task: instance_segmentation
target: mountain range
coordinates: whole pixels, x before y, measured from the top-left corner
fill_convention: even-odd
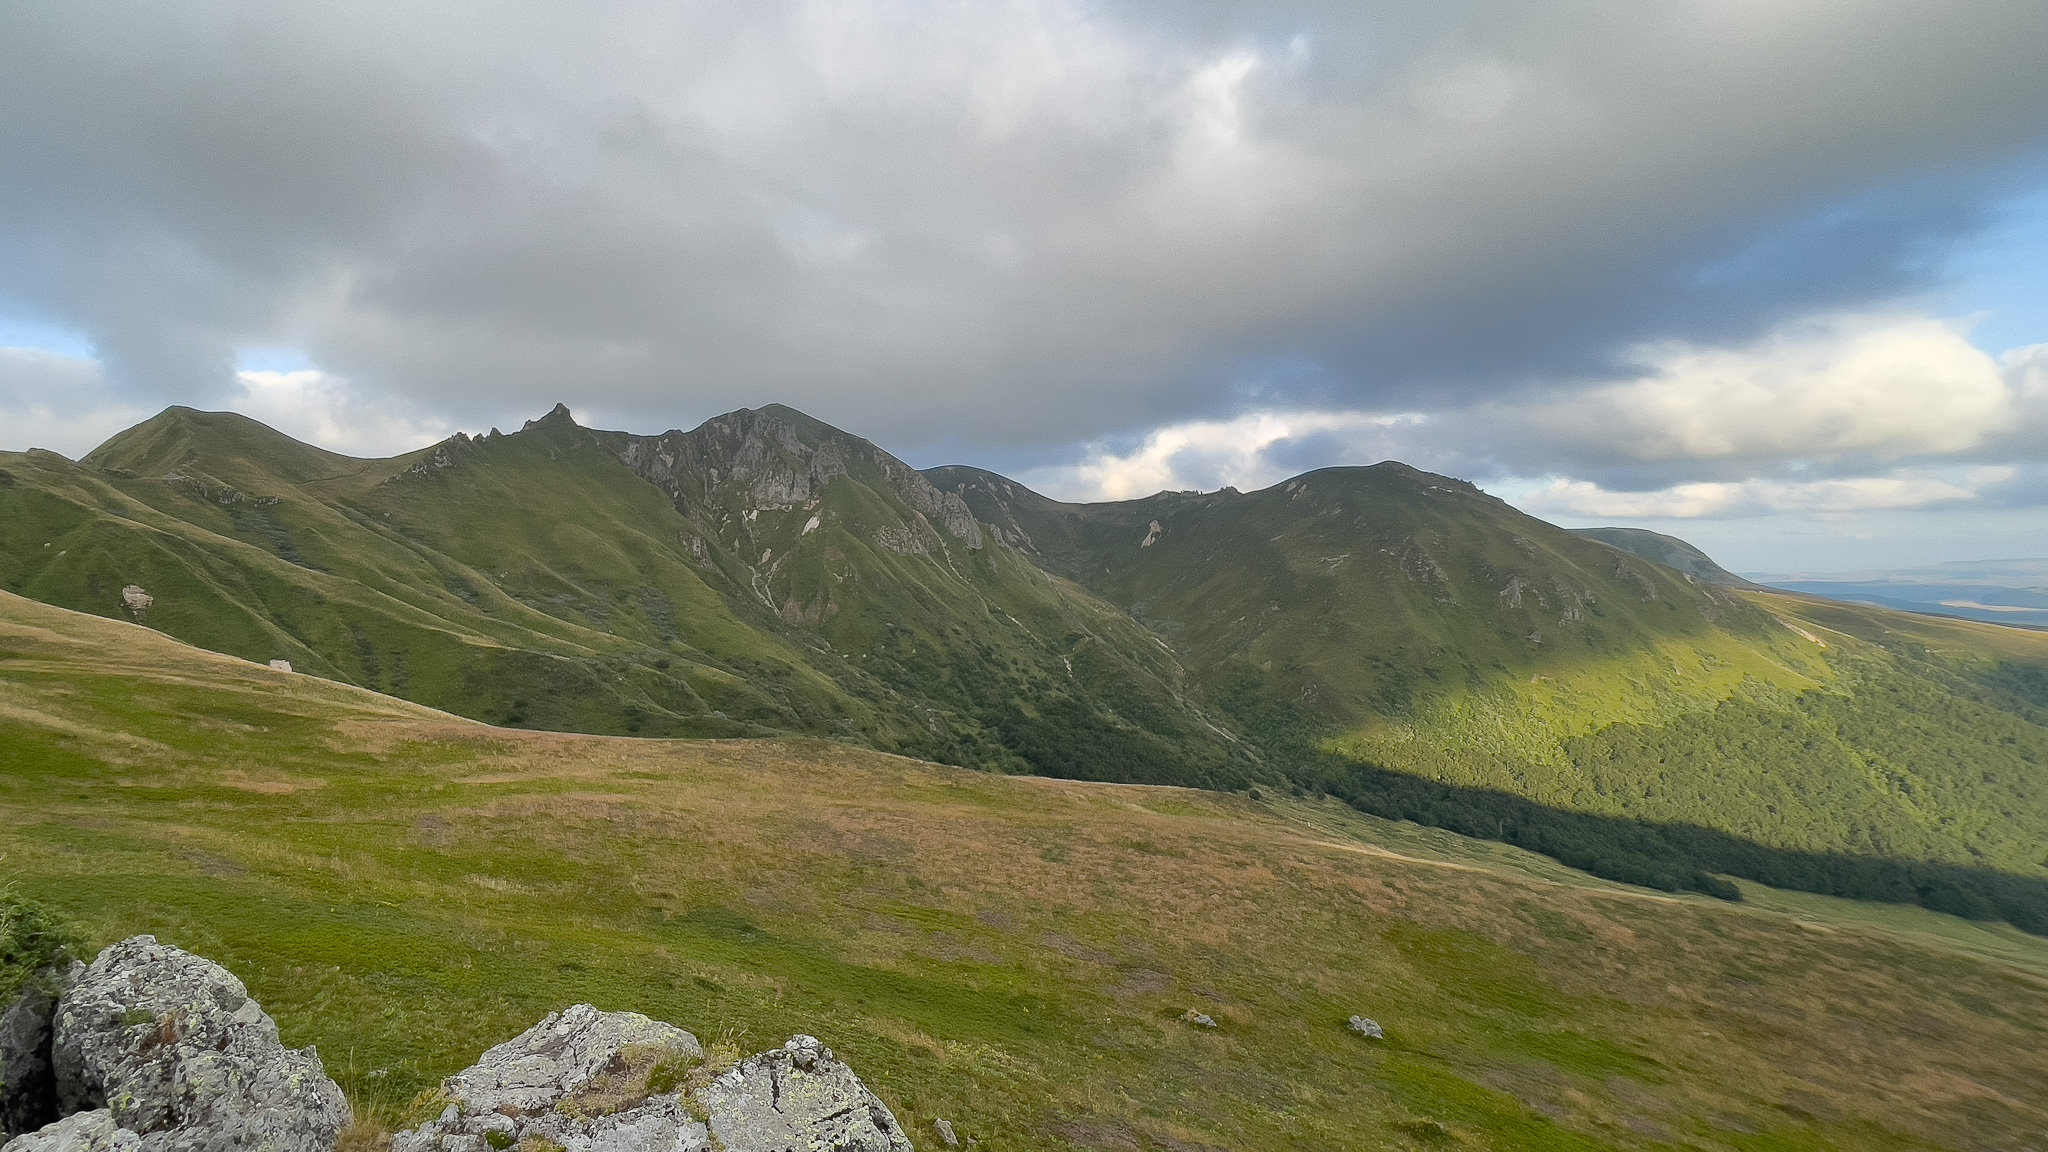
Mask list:
[[[994,473],[961,465],[918,471],[863,439],[774,404],[652,437],[584,428],[562,406],[511,434],[461,435],[399,458],[365,461],[324,452],[240,416],[172,408],[73,461],[45,451],[0,455],[0,588],[63,607],[142,623],[195,645],[371,689],[496,725],[635,736],[820,736],[930,760],[1002,772],[1337,796],[1359,809],[1519,843],[1614,880],[1732,895],[1724,876],[1938,908],[2048,930],[2048,636],[1763,591],[1673,538],[1609,529],[1572,533],[1523,514],[1467,483],[1392,463],[1315,471],[1256,492],[1170,493],[1106,504],[1062,504]]]

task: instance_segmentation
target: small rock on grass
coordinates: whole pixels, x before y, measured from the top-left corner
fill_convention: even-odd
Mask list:
[[[934,1121],[934,1127],[944,1143],[949,1147],[958,1147],[959,1141],[949,1121],[941,1118]]]
[[[1210,1016],[1197,1010],[1190,1008],[1179,1018],[1184,1022],[1200,1027],[1213,1029],[1218,1027],[1217,1022]]]
[[[1347,1023],[1348,1030],[1362,1037],[1370,1039],[1384,1039],[1384,1034],[1381,1025],[1371,1018],[1353,1014],[1349,1019]]]

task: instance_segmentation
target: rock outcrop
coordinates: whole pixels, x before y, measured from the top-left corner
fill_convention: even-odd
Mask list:
[[[107,1108],[118,1127],[136,1134],[145,1152],[332,1152],[339,1132],[351,1122],[350,1107],[312,1049],[285,1049],[274,1023],[237,978],[217,964],[143,935],[130,938],[103,950],[59,1002],[54,1025],[53,1057],[58,1109],[67,1114]]]
[[[477,1064],[446,1079],[441,1090],[449,1101],[439,1117],[395,1138],[392,1152],[482,1152],[544,1142],[572,1152],[700,1152],[711,1149],[708,1130],[674,1090],[682,1073],[704,1057],[700,1043],[689,1032],[636,1013],[605,1013],[586,1003],[552,1014],[517,1037],[484,1053]]]
[[[698,1094],[708,1114],[710,1130],[728,1152],[824,1152],[911,1152],[913,1146],[888,1108],[830,1050],[813,1037],[798,1034],[781,1048],[749,1057],[705,1086]]]
[[[73,962],[34,973],[19,989],[12,1003],[0,1011],[0,1140],[43,1127],[59,1118],[54,1070],[51,1056],[55,1015],[61,995],[76,983],[85,966]]]
[[[912,1147],[887,1107],[816,1039],[793,1037],[783,1048],[748,1058],[707,1083],[688,1074],[704,1057],[697,1039],[686,1031],[635,1013],[604,1013],[585,1003],[551,1015],[518,1037],[486,1052],[476,1065],[444,1081],[445,1106],[440,1116],[394,1138],[393,1152],[500,1152],[504,1149],[554,1147],[570,1152],[859,1152],[909,1152]]]
[[[1355,1034],[1368,1039],[1384,1039],[1384,1033],[1381,1025],[1371,1018],[1357,1015],[1352,1015],[1347,1022],[1347,1029]]]
[[[5,1145],[5,1152],[142,1152],[142,1140],[136,1133],[117,1125],[110,1110],[100,1109],[75,1114],[15,1139]]]
[[[38,1100],[61,1116],[3,1143],[0,1152],[334,1152],[351,1110],[312,1048],[286,1049],[273,1022],[225,968],[144,935],[113,945],[90,964],[47,973],[0,1018],[0,1030],[25,1053],[43,1053],[44,1089],[8,1099]],[[817,1039],[800,1035],[710,1077],[698,1039],[681,1028],[630,1012],[608,1013],[584,1003],[552,1014],[442,1083],[439,1116],[393,1138],[392,1152],[806,1152],[913,1152],[912,1144],[887,1106]],[[35,1065],[25,1058],[6,1066],[27,1078]]]

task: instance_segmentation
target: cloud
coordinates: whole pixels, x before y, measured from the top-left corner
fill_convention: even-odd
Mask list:
[[[1958,325],[1924,317],[1840,314],[1795,322],[1743,347],[1704,347],[1676,342],[1637,347],[1630,356],[1641,374],[1615,382],[1582,384],[1510,403],[1480,405],[1463,430],[1496,439],[1515,464],[1544,460],[1554,467],[1568,461],[1584,468],[1653,464],[1745,470],[1842,465],[1853,468],[1911,459],[1953,457],[1981,450],[2031,422],[2042,388],[2032,382],[2048,359],[2024,351],[2004,364],[1971,345]]]
[[[343,379],[315,370],[247,371],[236,373],[232,390],[218,397],[222,406],[248,415],[299,439],[345,454],[382,457],[418,448],[445,438],[454,429],[443,420],[421,412],[404,398],[366,394]],[[0,347],[0,427],[6,428],[6,449],[44,448],[77,459],[113,435],[156,414],[160,407],[126,400],[111,386],[99,360],[36,349]]]
[[[1025,482],[1042,486],[1049,494],[1080,500],[1122,500],[1142,497],[1164,490],[1211,489],[1230,486],[1245,490],[1266,486],[1288,475],[1287,451],[1321,439],[1340,445],[1341,453],[1355,457],[1366,442],[1388,439],[1387,433],[1422,422],[1413,414],[1385,416],[1339,412],[1259,412],[1224,421],[1200,421],[1178,424],[1152,431],[1136,446],[1121,453],[1106,445],[1091,445],[1080,463],[1024,475]]]
[[[0,347],[0,426],[6,429],[5,449],[41,448],[77,458],[111,435],[150,415],[154,410],[121,402],[109,395],[99,363],[92,358],[62,354],[35,348]]]
[[[748,5],[374,0],[345,8],[208,0],[174,6],[114,1],[0,8],[0,307],[17,301],[89,338],[124,403],[213,403],[236,397],[235,348],[289,343],[356,388],[471,422],[564,399],[659,427],[778,398],[888,442],[1049,447],[1125,429],[1231,417],[1254,391],[1269,408],[1411,412],[1512,399],[1544,381],[1602,375],[1620,348],[1740,344],[1792,316],[1888,301],[1929,284],[1928,247],[1971,232],[2048,133],[2048,73],[2035,65],[2048,10],[2023,0],[1913,9],[1885,3],[1603,6],[1503,2],[1100,6],[1072,0],[796,0]],[[1909,451],[1911,434],[1853,418],[1870,452]],[[1313,367],[1282,382],[1258,371],[1277,357]]]
[[[443,420],[423,414],[401,399],[366,397],[350,387],[348,381],[314,369],[287,371],[241,371],[235,375],[243,391],[230,407],[297,438],[343,454],[367,457],[387,457],[432,444],[448,437],[455,429]]]
[[[1983,490],[2011,480],[2018,470],[2011,467],[1976,468],[1957,478],[1917,475],[1858,477],[1799,482],[1753,480],[1733,483],[1697,482],[1646,492],[1614,492],[1588,481],[1557,479],[1533,490],[1507,495],[1512,502],[1535,515],[1571,519],[1598,518],[1631,520],[1725,518],[1792,512],[1834,514],[1925,508],[1935,505],[1976,499]]]
[[[1634,373],[1621,379],[1578,381],[1508,402],[1481,400],[1402,414],[1256,409],[1232,419],[1175,422],[1118,445],[1091,444],[1071,463],[1026,472],[1023,478],[1070,499],[1125,499],[1168,488],[1258,487],[1310,468],[1393,459],[1480,481],[1532,513],[1572,518],[1697,519],[1914,509],[1984,498],[2038,499],[2032,482],[2012,487],[2017,462],[2048,460],[2048,345],[2022,348],[1996,359],[1969,345],[1961,324],[1907,315],[1836,314],[1802,319],[1745,344],[1715,347],[1666,342],[1633,350]]]

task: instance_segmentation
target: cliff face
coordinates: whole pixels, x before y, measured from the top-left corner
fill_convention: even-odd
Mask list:
[[[895,522],[872,525],[879,542],[897,552],[929,553],[942,547],[935,537],[942,530],[970,551],[984,546],[983,530],[964,500],[954,493],[942,492],[920,473],[865,439],[840,431],[778,404],[757,410],[745,409],[719,416],[690,431],[675,430],[653,437],[616,433],[600,434],[603,441],[633,471],[669,495],[686,514],[727,512],[752,513],[817,509],[835,480],[867,487],[897,514]]]

